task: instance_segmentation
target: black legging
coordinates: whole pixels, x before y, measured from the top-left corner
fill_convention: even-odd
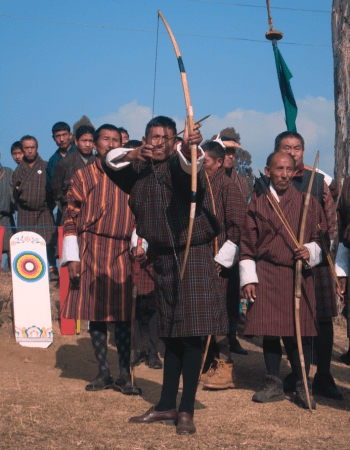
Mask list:
[[[263,349],[266,368],[269,375],[273,375],[279,378],[279,372],[282,355],[281,343],[279,338],[274,339],[264,338],[263,343]],[[299,355],[297,344],[293,337],[282,337],[283,342],[287,355],[292,367],[293,371],[297,376],[298,381],[302,381],[302,372]],[[306,375],[309,374],[311,362],[311,345],[310,338],[306,337],[302,337],[302,346],[304,355]]]
[[[179,407],[179,413],[186,412],[193,416],[194,412],[194,405],[198,382],[202,358],[201,337],[195,337],[173,338],[163,338],[166,347],[165,352],[164,362],[163,383],[160,402],[155,407],[155,411],[166,411],[176,408],[176,400],[181,372],[183,376],[183,390],[181,400]]]

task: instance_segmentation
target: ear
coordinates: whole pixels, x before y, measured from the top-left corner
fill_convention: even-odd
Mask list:
[[[70,131],[70,140],[72,140],[72,133]]]
[[[74,141],[76,148],[78,144],[78,142],[76,138],[75,137]]]
[[[220,168],[223,164],[223,158],[218,158],[217,160],[219,167]]]
[[[142,145],[145,145],[146,143],[146,137],[143,136],[142,139]]]
[[[269,179],[270,177],[270,168],[267,166],[265,166],[264,170],[265,174]]]

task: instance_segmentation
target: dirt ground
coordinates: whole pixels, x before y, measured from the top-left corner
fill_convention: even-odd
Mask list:
[[[50,283],[54,336],[54,343],[47,349],[34,349],[22,347],[15,343],[12,326],[11,307],[11,276],[3,273],[0,277],[0,342],[1,348],[0,373],[0,449],[82,449],[86,450],[119,449],[271,449],[275,450],[314,449],[349,449],[350,389],[349,367],[340,363],[338,358],[348,347],[345,328],[340,324],[335,325],[335,341],[332,365],[332,373],[344,397],[343,403],[316,396],[317,410],[312,413],[295,406],[293,394],[281,402],[269,404],[256,404],[251,401],[252,394],[264,386],[265,371],[260,337],[249,340],[241,339],[241,343],[249,352],[248,356],[235,356],[235,367],[239,381],[239,389],[217,392],[205,391],[199,386],[195,408],[196,435],[185,437],[176,435],[175,428],[161,424],[141,425],[128,424],[128,418],[143,413],[159,399],[162,380],[162,370],[152,370],[143,364],[136,368],[136,381],[143,391],[142,397],[129,397],[111,390],[100,392],[85,392],[85,385],[95,377],[97,368],[87,328],[87,323],[83,321],[81,335],[61,337],[58,319],[59,292],[54,283]],[[118,367],[116,350],[112,342],[109,347],[109,357],[113,374],[117,374]],[[284,355],[280,375],[285,377],[289,372],[289,365]],[[316,369],[312,367],[311,376]]]

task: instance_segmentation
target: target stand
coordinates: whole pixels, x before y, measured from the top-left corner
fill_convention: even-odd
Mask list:
[[[26,347],[36,347],[47,348],[53,341],[48,269],[46,246],[45,240],[38,234],[31,232],[19,232],[12,236],[10,243],[11,265],[13,292],[14,324],[15,338],[17,342]]]

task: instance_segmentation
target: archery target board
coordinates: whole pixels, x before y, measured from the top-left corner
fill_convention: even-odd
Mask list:
[[[12,236],[10,240],[11,267],[13,291],[14,323],[15,340],[23,346],[47,348],[53,341],[49,283],[49,269],[47,261],[46,244],[44,239],[38,234],[31,232],[19,232]]]

